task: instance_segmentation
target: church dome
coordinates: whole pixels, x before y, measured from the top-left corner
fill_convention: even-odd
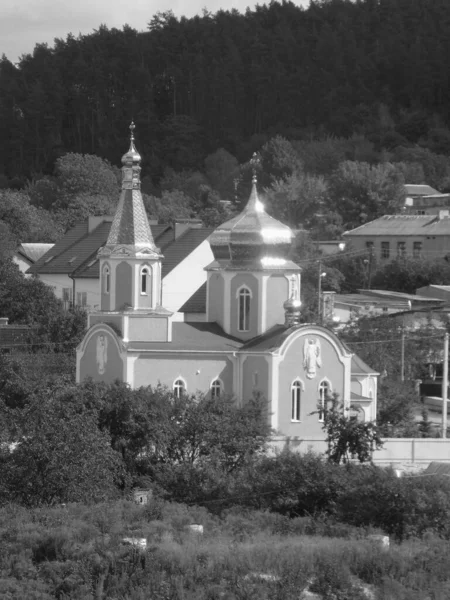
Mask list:
[[[129,150],[122,156],[122,163],[125,167],[129,167],[138,166],[141,161],[141,157],[136,148],[134,144],[134,132],[135,126],[133,121],[130,126],[131,135],[130,146]]]
[[[258,195],[256,175],[254,173],[251,193],[247,205],[241,213],[218,227],[209,238],[212,251],[216,260],[230,262],[230,266],[239,267],[239,266],[265,268],[281,267],[285,265],[286,259],[290,249],[294,235],[291,229],[266,213],[264,206]]]

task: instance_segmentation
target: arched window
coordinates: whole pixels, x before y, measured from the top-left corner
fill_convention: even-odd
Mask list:
[[[109,294],[110,292],[110,269],[108,265],[105,265],[103,269],[103,292]]]
[[[211,388],[210,386],[211,392],[211,399],[215,399],[219,398],[222,392],[222,383],[218,378],[211,383]]]
[[[319,412],[319,421],[324,421],[324,415],[325,403],[331,392],[331,384],[326,380],[322,380],[319,385],[319,403],[320,407]]]
[[[292,415],[292,421],[300,421],[301,397],[302,386],[300,381],[294,381],[291,387],[291,393]]]
[[[245,288],[241,288],[238,294],[238,330],[242,332],[250,331],[249,330],[250,302],[251,298],[251,293],[249,289],[244,287]]]
[[[186,391],[186,385],[183,379],[177,379],[174,383],[173,388],[174,394],[176,398],[180,398]]]
[[[143,267],[141,270],[141,294],[146,295],[148,295],[150,290],[150,281],[151,283],[150,274],[150,269],[147,267]]]

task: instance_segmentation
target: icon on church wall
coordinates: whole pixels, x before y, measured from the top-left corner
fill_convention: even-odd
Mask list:
[[[309,379],[313,379],[317,373],[317,369],[322,366],[320,341],[318,339],[310,338],[306,338],[304,343],[303,354],[303,365],[306,371],[306,375]]]
[[[107,337],[103,334],[99,334],[97,338],[96,358],[98,371],[99,375],[103,375],[105,372],[107,361],[107,355],[108,341]]]

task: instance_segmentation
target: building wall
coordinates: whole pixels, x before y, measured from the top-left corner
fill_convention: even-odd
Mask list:
[[[256,336],[258,332],[258,316],[261,309],[260,304],[259,283],[255,276],[250,273],[237,273],[231,281],[230,292],[230,334],[244,340],[250,339]],[[239,300],[237,296],[239,290],[242,286],[246,286],[251,291],[249,323],[249,331],[243,332],[238,330],[238,312]]]
[[[398,438],[383,438],[384,447],[378,450],[373,453],[373,462],[380,465],[415,464],[424,468],[432,461],[449,462],[450,452],[450,439]],[[327,443],[323,438],[313,437],[304,437],[300,440],[292,439],[283,436],[279,436],[272,439],[271,446],[273,452],[286,448],[302,453],[310,451],[320,453],[324,453],[327,449]]]
[[[278,430],[283,434],[289,436],[312,436],[323,437],[322,424],[319,420],[319,414],[310,414],[317,410],[317,405],[319,398],[319,384],[325,380],[329,383],[332,392],[336,392],[342,401],[346,400],[350,390],[346,389],[346,381],[350,376],[350,364],[349,359],[344,359],[336,346],[321,332],[313,331],[298,336],[290,343],[281,359],[279,366],[278,405]],[[316,372],[314,376],[304,367],[305,351],[305,342],[308,347],[308,340],[318,341],[320,345],[321,367],[316,366]],[[301,381],[301,399],[300,418],[299,422],[292,420],[292,385],[295,380]]]
[[[208,291],[208,311],[209,321],[219,323],[223,328],[224,322],[224,297],[225,289],[223,276],[219,273],[214,272],[209,276]]]
[[[373,235],[356,235],[346,234],[346,239],[352,243],[352,247],[356,250],[368,250],[367,246],[367,242],[373,242],[373,248],[374,256],[382,263],[397,258],[397,246],[398,242],[405,242],[406,256],[413,257],[414,242],[422,242],[421,256],[425,258],[435,258],[440,254],[444,255],[450,252],[450,219],[449,222],[449,235],[427,236],[391,235],[393,236]],[[382,242],[389,242],[390,246],[390,256],[388,260],[381,257],[381,246]]]
[[[115,279],[116,289],[115,298],[115,309],[120,310],[126,304],[133,306],[133,300],[132,296],[133,288],[133,269],[131,265],[124,261],[122,261],[116,266]]]
[[[140,353],[134,362],[132,381],[128,382],[135,388],[150,385],[155,386],[159,384],[165,385],[172,389],[175,380],[180,379],[185,380],[187,392],[192,393],[199,391],[207,393],[213,380],[218,379],[222,381],[225,394],[233,394],[233,363],[231,358],[225,355],[218,355],[179,353],[174,352],[165,354],[151,353]]]
[[[200,244],[200,245],[169,273],[163,278],[163,306],[172,312],[177,312],[183,305],[206,281],[206,273],[204,269],[207,265],[214,261],[214,257],[211,250],[208,239]]]
[[[240,399],[242,403],[249,401],[253,396],[255,394],[259,394],[270,403],[271,399],[269,391],[269,363],[264,355],[251,356],[244,357],[242,365],[242,396]]]
[[[73,289],[73,280],[69,278],[68,274],[47,274],[39,274],[38,277],[41,281],[52,288],[57,298],[63,299],[63,288],[70,289],[71,293]]]
[[[279,324],[283,324],[285,319],[285,313],[283,305],[289,296],[289,283],[287,279],[284,275],[271,275],[267,282],[266,310],[267,314],[266,319],[266,329],[268,329],[274,325]]]
[[[77,353],[78,364],[77,365],[77,381],[82,381],[90,376],[94,381],[111,383],[118,379],[123,381],[124,364],[120,349],[116,337],[109,328],[98,325],[90,332],[82,343],[81,348]]]

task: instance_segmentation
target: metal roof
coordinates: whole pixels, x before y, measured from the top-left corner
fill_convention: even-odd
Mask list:
[[[386,215],[368,223],[362,225],[350,231],[344,232],[344,236],[350,237],[363,236],[365,237],[372,236],[438,236],[445,235],[450,236],[450,217],[444,216],[442,219],[435,215]]]
[[[430,186],[425,184],[405,184],[404,187],[408,195],[421,195],[419,196],[428,195],[432,195],[439,194],[439,192]]]

